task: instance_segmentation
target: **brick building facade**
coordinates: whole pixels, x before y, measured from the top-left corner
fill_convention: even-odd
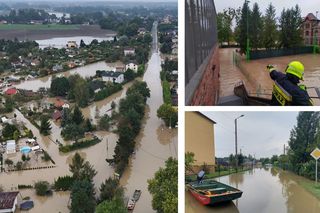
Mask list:
[[[313,45],[315,44],[320,45],[320,21],[314,14],[310,13],[304,18],[304,20],[302,25],[303,37],[305,46],[306,45]]]

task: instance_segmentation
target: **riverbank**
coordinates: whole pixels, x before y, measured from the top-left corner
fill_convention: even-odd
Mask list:
[[[40,40],[53,38],[58,37],[62,37],[85,36],[90,36],[101,37],[116,36],[116,31],[102,29],[97,25],[78,25],[71,27],[47,27],[47,29],[41,25],[39,26],[28,25],[28,28],[22,25],[18,27],[13,27],[12,25],[8,25],[8,27],[0,29],[0,39],[7,39],[11,40],[15,38],[19,40]]]

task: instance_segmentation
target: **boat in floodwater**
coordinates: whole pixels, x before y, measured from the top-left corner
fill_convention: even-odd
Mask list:
[[[127,208],[129,209],[127,210],[133,210],[137,201],[138,201],[140,197],[142,192],[140,191],[142,190],[135,190],[135,191],[132,197],[128,202]]]
[[[241,197],[243,192],[238,189],[235,188],[217,181],[208,179],[210,180],[204,180],[200,183],[196,182],[191,182],[187,184],[186,185],[187,189],[191,192],[192,196],[196,198],[201,204],[206,205],[213,205],[217,203],[225,202],[240,198]]]

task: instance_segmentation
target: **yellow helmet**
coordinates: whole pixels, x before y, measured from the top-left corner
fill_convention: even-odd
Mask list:
[[[301,80],[303,80],[304,70],[304,66],[301,62],[297,61],[293,61],[289,63],[286,69],[286,73],[289,73],[297,77]]]

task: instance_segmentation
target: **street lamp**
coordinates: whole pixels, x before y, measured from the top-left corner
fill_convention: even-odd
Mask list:
[[[250,58],[249,41],[249,27],[248,23],[249,25],[248,19],[249,21],[249,5],[250,1],[246,0],[245,1],[245,2],[247,9],[247,15],[246,13],[247,17],[247,24],[246,22],[247,28],[247,35],[246,50],[246,59],[248,62]]]
[[[237,120],[242,117],[244,117],[244,115],[241,115],[234,120],[235,122],[235,151],[236,165],[236,173],[238,170],[238,156],[237,145],[238,147],[237,142]]]

